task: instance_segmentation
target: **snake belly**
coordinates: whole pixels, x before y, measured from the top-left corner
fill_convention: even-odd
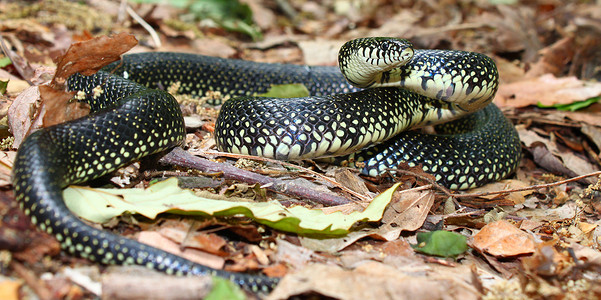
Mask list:
[[[255,275],[232,273],[203,266],[166,252],[88,225],[72,214],[63,203],[62,190],[69,185],[95,179],[143,157],[167,150],[182,143],[185,135],[182,115],[175,98],[161,90],[176,82],[181,83],[180,93],[202,94],[210,90],[237,97],[223,107],[219,118],[229,114],[228,107],[239,106],[240,101],[251,101],[249,95],[265,92],[273,83],[303,83],[315,96],[300,101],[309,102],[306,111],[314,110],[320,112],[314,115],[335,131],[317,133],[308,139],[352,137],[353,131],[345,132],[337,121],[323,112],[355,105],[345,101],[360,98],[357,113],[367,111],[365,127],[381,127],[382,104],[366,99],[419,98],[425,97],[397,88],[370,89],[353,94],[357,89],[347,83],[336,68],[268,64],[176,53],[145,53],[124,56],[121,62],[110,65],[93,76],[73,75],[68,82],[69,89],[83,92],[93,112],[86,117],[39,130],[28,137],[19,148],[13,169],[13,184],[16,198],[22,209],[39,228],[55,236],[66,252],[105,264],[137,264],[171,274],[186,275],[208,274],[224,277],[252,291],[268,291],[276,285],[279,279]],[[472,128],[460,134],[449,134],[448,138],[458,142],[457,151],[470,165],[482,158],[493,174],[492,181],[512,172],[518,160],[519,141],[512,127],[492,103],[484,111],[474,114],[477,122],[468,122]],[[506,156],[495,158],[486,153],[470,158],[474,150],[462,142],[461,134],[473,135],[480,133],[481,146],[494,147],[493,153],[499,153]],[[255,112],[243,114],[246,120],[232,120],[233,124],[270,123],[272,119],[265,118],[267,110],[255,108]],[[412,133],[404,139],[438,149],[441,142],[419,133]],[[231,142],[266,139],[273,139],[262,129],[250,136],[236,135]],[[386,162],[404,156],[408,151],[391,149],[388,154],[376,155],[376,160]],[[447,171],[431,171],[442,176],[450,172],[468,176],[462,163],[458,161]],[[222,150],[230,150],[223,146],[230,143],[221,134],[231,132],[231,128],[217,130],[216,135]],[[301,106],[282,103],[282,112],[292,116]],[[489,114],[493,125],[483,125],[478,119],[481,113]],[[249,148],[250,153],[268,155],[269,149]],[[412,105],[395,104],[403,111],[420,110]],[[496,148],[503,137],[514,144],[507,147]],[[353,152],[357,147],[341,139],[341,144]],[[428,161],[415,156],[415,162],[434,167]],[[102,87],[103,93],[93,96],[93,89],[98,86]],[[504,160],[495,169],[488,159],[494,162]],[[289,153],[305,153],[291,147]],[[273,105],[280,106],[280,100],[271,99]],[[476,178],[483,173],[472,168]],[[227,125],[218,122],[216,126],[223,129]],[[348,93],[334,96],[325,96],[338,93]],[[471,143],[471,139],[466,137],[464,142]],[[279,118],[279,112],[271,117]],[[255,107],[256,101],[248,104]]]

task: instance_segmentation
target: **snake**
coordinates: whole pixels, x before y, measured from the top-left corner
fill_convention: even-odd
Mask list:
[[[71,213],[64,203],[62,192],[67,186],[93,180],[149,155],[157,155],[182,144],[186,134],[182,113],[175,98],[163,90],[176,81],[180,86],[179,93],[197,95],[212,91],[232,97],[222,105],[216,121],[215,138],[218,150],[290,160],[325,158],[363,168],[362,172],[368,175],[378,175],[407,163],[433,174],[439,183],[452,189],[464,189],[505,178],[515,170],[520,158],[520,142],[514,127],[491,101],[498,86],[498,73],[493,60],[483,54],[451,50],[415,50],[408,40],[393,38],[363,38],[347,42],[339,52],[339,67],[264,63],[171,52],[155,52],[124,55],[121,60],[107,66],[92,76],[72,75],[67,82],[68,90],[78,91],[82,101],[90,105],[91,113],[84,117],[38,130],[28,136],[18,149],[13,168],[12,180],[15,198],[24,212],[39,229],[53,235],[67,253],[105,264],[138,265],[176,275],[211,275],[225,278],[253,292],[269,292],[280,280],[257,274],[235,273],[208,267],[167,252],[89,225]],[[312,96],[294,99],[261,98],[253,95],[267,91],[273,84],[301,83],[308,89]],[[438,133],[425,133],[406,130],[433,124]]]

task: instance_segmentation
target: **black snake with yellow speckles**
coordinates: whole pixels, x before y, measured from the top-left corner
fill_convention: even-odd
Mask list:
[[[414,51],[406,41],[395,39],[367,39],[350,42],[342,51],[341,67],[351,82],[364,87],[399,85],[415,91],[393,87],[361,90],[348,84],[336,68],[267,64],[175,53],[144,53],[124,56],[120,64],[112,64],[92,77],[74,75],[68,81],[69,89],[82,91],[93,112],[89,116],[40,130],[30,135],[19,148],[13,170],[13,182],[16,198],[24,211],[39,228],[54,235],[67,252],[106,264],[138,264],[172,274],[210,274],[227,278],[253,291],[269,291],[279,279],[211,269],[166,252],[87,225],[67,210],[61,192],[66,186],[97,178],[141,158],[182,144],[185,134],[182,116],[175,98],[161,90],[178,81],[181,93],[202,94],[210,90],[236,97],[223,105],[216,126],[216,140],[220,150],[254,154],[289,160],[347,154],[356,155],[346,159],[365,160],[364,173],[375,175],[404,161],[410,164],[422,164],[425,170],[433,173],[439,182],[451,188],[466,188],[497,180],[513,172],[519,159],[519,140],[512,126],[491,102],[497,86],[496,69],[490,59],[483,55],[454,51]],[[303,83],[314,96],[295,100],[259,99],[249,96],[267,91],[271,84]],[[436,123],[443,120],[459,119],[439,128],[448,134],[431,135],[402,131],[413,126]],[[357,65],[364,61],[376,66],[393,63],[402,59],[404,64],[376,72]],[[361,153],[350,154],[360,149],[381,142],[380,150],[368,149]],[[476,113],[468,114],[476,107],[486,107]],[[100,94],[95,88],[102,86]]]

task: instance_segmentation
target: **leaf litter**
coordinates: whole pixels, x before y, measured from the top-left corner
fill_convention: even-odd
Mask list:
[[[599,184],[593,176],[587,181],[569,181],[557,186],[543,185],[578,175],[589,174],[600,169],[601,105],[593,100],[601,95],[598,82],[601,78],[598,35],[600,7],[592,3],[540,1],[529,3],[500,4],[491,1],[470,3],[414,1],[337,1],[333,4],[310,1],[247,1],[258,26],[231,28],[240,21],[189,21],[183,8],[158,9],[155,4],[142,1],[131,6],[159,32],[164,48],[152,49],[149,34],[126,17],[118,17],[119,5],[109,1],[111,9],[106,15],[114,22],[97,22],[96,7],[56,0],[41,4],[0,3],[0,10],[12,12],[0,17],[4,40],[24,62],[27,70],[20,72],[12,65],[3,66],[0,78],[11,76],[7,88],[22,91],[24,82],[44,82],[35,78],[71,43],[101,32],[129,32],[142,42],[131,51],[137,52],[155,50],[190,52],[270,62],[336,64],[335,45],[352,38],[371,35],[399,36],[410,39],[420,48],[449,48],[483,52],[495,58],[499,67],[502,83],[495,101],[518,127],[524,146],[522,161],[514,179],[483,187],[469,193],[481,193],[520,189],[537,184],[544,186],[534,190],[483,196],[461,197],[430,189],[412,191],[395,196],[379,221],[355,224],[347,236],[323,239],[282,232],[259,225],[247,217],[200,217],[202,225],[176,220],[150,222],[146,218],[123,216],[104,224],[136,234],[146,242],[164,238],[173,250],[198,251],[195,257],[219,262],[227,268],[244,271],[261,269],[268,274],[280,276],[288,274],[271,297],[275,299],[305,293],[313,293],[346,299],[383,297],[481,298],[485,299],[566,297],[576,299],[600,297],[598,268],[601,262],[599,247]],[[470,250],[452,259],[435,258],[414,252],[408,245],[418,243],[416,233],[437,231],[442,229],[467,237]],[[22,138],[29,130],[29,121],[39,114],[36,96],[21,91],[19,97],[28,100],[8,112],[14,134]],[[186,109],[205,124],[189,135],[188,142],[211,145],[211,123],[216,115],[212,108],[200,109]],[[337,191],[337,186],[299,170],[288,170],[272,163],[262,162],[263,168],[250,170],[294,178],[298,176]],[[254,198],[317,209],[315,205],[270,192],[257,185],[243,193]],[[361,178],[357,190],[369,197],[387,190],[391,185],[385,181]],[[588,102],[573,113],[534,106],[569,105],[579,101]],[[224,180],[206,189],[221,195],[239,188]],[[361,212],[367,204],[359,203],[323,210]],[[28,279],[25,284],[49,290],[49,281]],[[144,175],[135,173],[131,181],[145,187]],[[32,254],[21,254],[18,261],[37,261]],[[251,41],[244,33],[257,39],[257,27],[265,40]],[[327,180],[347,182],[351,177],[333,177]],[[416,180],[403,183],[402,189],[413,186]],[[105,55],[95,51],[91,57],[95,60]],[[4,99],[20,104],[10,93]],[[512,248],[516,240],[524,242]]]

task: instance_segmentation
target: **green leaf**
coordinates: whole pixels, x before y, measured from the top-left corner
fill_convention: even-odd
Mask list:
[[[11,64],[12,64],[12,62],[9,57],[4,57],[0,58],[0,68],[3,68]]]
[[[0,95],[2,95],[6,94],[7,88],[7,87],[9,80],[4,81],[0,80]]]
[[[186,9],[192,13],[196,19],[201,20],[206,19],[210,19],[223,28],[229,31],[240,32],[249,36],[254,40],[259,40],[262,36],[260,29],[255,25],[252,17],[253,13],[248,5],[237,0],[175,0],[171,1],[165,0],[131,0],[134,2],[139,3],[162,4],[168,4],[181,9]]]
[[[489,0],[489,3],[495,5],[512,5],[518,3],[518,1],[516,0]]]
[[[306,87],[302,84],[283,84],[279,85],[272,85],[266,93],[257,95],[257,96],[261,97],[284,98],[305,97],[309,97],[310,93]]]
[[[439,230],[425,233],[418,233],[417,236],[418,245],[411,245],[416,251],[431,255],[443,257],[454,257],[467,251],[467,239],[465,236],[452,232]]]
[[[174,7],[181,8],[185,8],[190,5],[190,0],[129,0],[129,1],[134,3],[149,4],[165,4],[170,5]]]
[[[262,202],[230,201],[211,199],[195,195],[192,191],[179,188],[176,178],[172,178],[154,184],[145,189],[94,189],[86,187],[69,187],[63,193],[66,204],[71,211],[85,219],[99,223],[104,223],[114,217],[127,212],[140,214],[153,220],[158,214],[166,212],[188,215],[210,216],[245,216],[253,219],[257,222],[276,229],[308,236],[321,237],[341,236],[347,234],[352,226],[357,222],[368,221],[372,222],[380,220],[386,207],[389,203],[393,193],[400,184],[395,185],[372,200],[363,212],[355,212],[348,214],[336,212],[325,215],[320,209],[309,209],[303,206],[285,207],[276,201]]]
[[[196,0],[190,3],[189,9],[198,19],[205,19],[207,18],[212,20],[227,30],[244,33],[250,36],[255,40],[261,38],[261,32],[254,24],[252,17],[252,11],[248,5],[241,3],[237,0]]]
[[[204,299],[207,300],[216,300],[225,299],[238,300],[242,300],[247,299],[243,291],[237,285],[230,281],[219,277],[213,276],[212,280],[213,282],[213,287],[211,291]]]
[[[575,111],[586,108],[587,107],[593,104],[598,102],[601,98],[601,97],[594,97],[586,100],[580,101],[576,101],[568,104],[564,104],[544,105],[538,101],[537,105],[538,107],[543,108],[554,108],[558,110],[565,111]]]

